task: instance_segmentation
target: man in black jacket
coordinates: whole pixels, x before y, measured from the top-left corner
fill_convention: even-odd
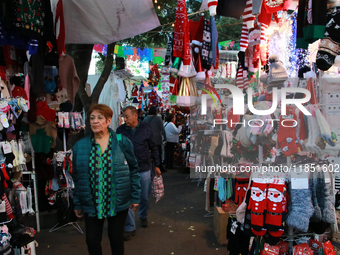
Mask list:
[[[149,199],[151,191],[151,175],[152,165],[151,160],[152,159],[155,166],[155,174],[158,176],[162,175],[159,166],[160,166],[159,155],[157,146],[153,138],[153,130],[150,125],[138,119],[137,109],[133,106],[127,106],[124,110],[123,115],[125,123],[119,127],[117,129],[116,133],[124,135],[130,139],[134,146],[134,152],[138,163],[141,180],[141,197],[139,205],[139,215],[142,227],[146,228],[148,224],[147,217],[147,213],[149,205]],[[124,239],[128,240],[135,235],[135,212],[130,209],[125,224],[125,232]],[[150,157],[150,150],[151,151],[151,159]]]

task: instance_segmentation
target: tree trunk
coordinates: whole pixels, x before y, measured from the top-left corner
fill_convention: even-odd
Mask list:
[[[88,73],[92,56],[93,44],[73,44],[69,45],[66,45],[66,50],[68,55],[69,55],[73,58],[77,72],[80,82],[78,90],[75,98],[74,111],[80,112],[84,109],[88,109],[89,105],[91,105],[91,98],[87,96],[85,89],[85,84],[88,78]]]

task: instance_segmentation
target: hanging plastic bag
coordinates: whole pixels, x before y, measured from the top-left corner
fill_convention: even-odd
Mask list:
[[[152,183],[152,193],[155,198],[156,198],[156,204],[164,195],[164,189],[163,180],[162,176],[155,176]]]

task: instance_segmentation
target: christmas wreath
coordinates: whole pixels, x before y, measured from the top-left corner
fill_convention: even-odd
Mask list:
[[[231,152],[236,158],[238,160],[242,157],[246,160],[248,160],[252,162],[258,162],[258,158],[259,152],[258,148],[259,146],[257,144],[246,147],[243,146],[240,141],[238,141],[235,139],[233,139],[233,144],[231,150]],[[264,145],[263,148],[263,159],[272,158],[272,153],[271,155],[272,147],[269,145]]]

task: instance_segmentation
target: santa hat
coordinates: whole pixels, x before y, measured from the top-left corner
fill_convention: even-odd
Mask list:
[[[205,17],[201,16],[200,21],[195,21],[189,20],[189,24],[190,38],[191,44],[194,48],[194,45],[201,46],[202,46],[203,38],[204,22],[204,18]],[[195,49],[193,50],[197,53],[198,53]]]
[[[216,9],[217,9],[218,1],[216,0],[208,0],[208,5],[210,16],[215,16],[217,14]]]
[[[191,57],[188,65],[185,64],[184,61],[181,63],[181,66],[178,72],[178,76],[189,78],[194,77],[198,74],[197,73],[194,66],[192,59]]]

